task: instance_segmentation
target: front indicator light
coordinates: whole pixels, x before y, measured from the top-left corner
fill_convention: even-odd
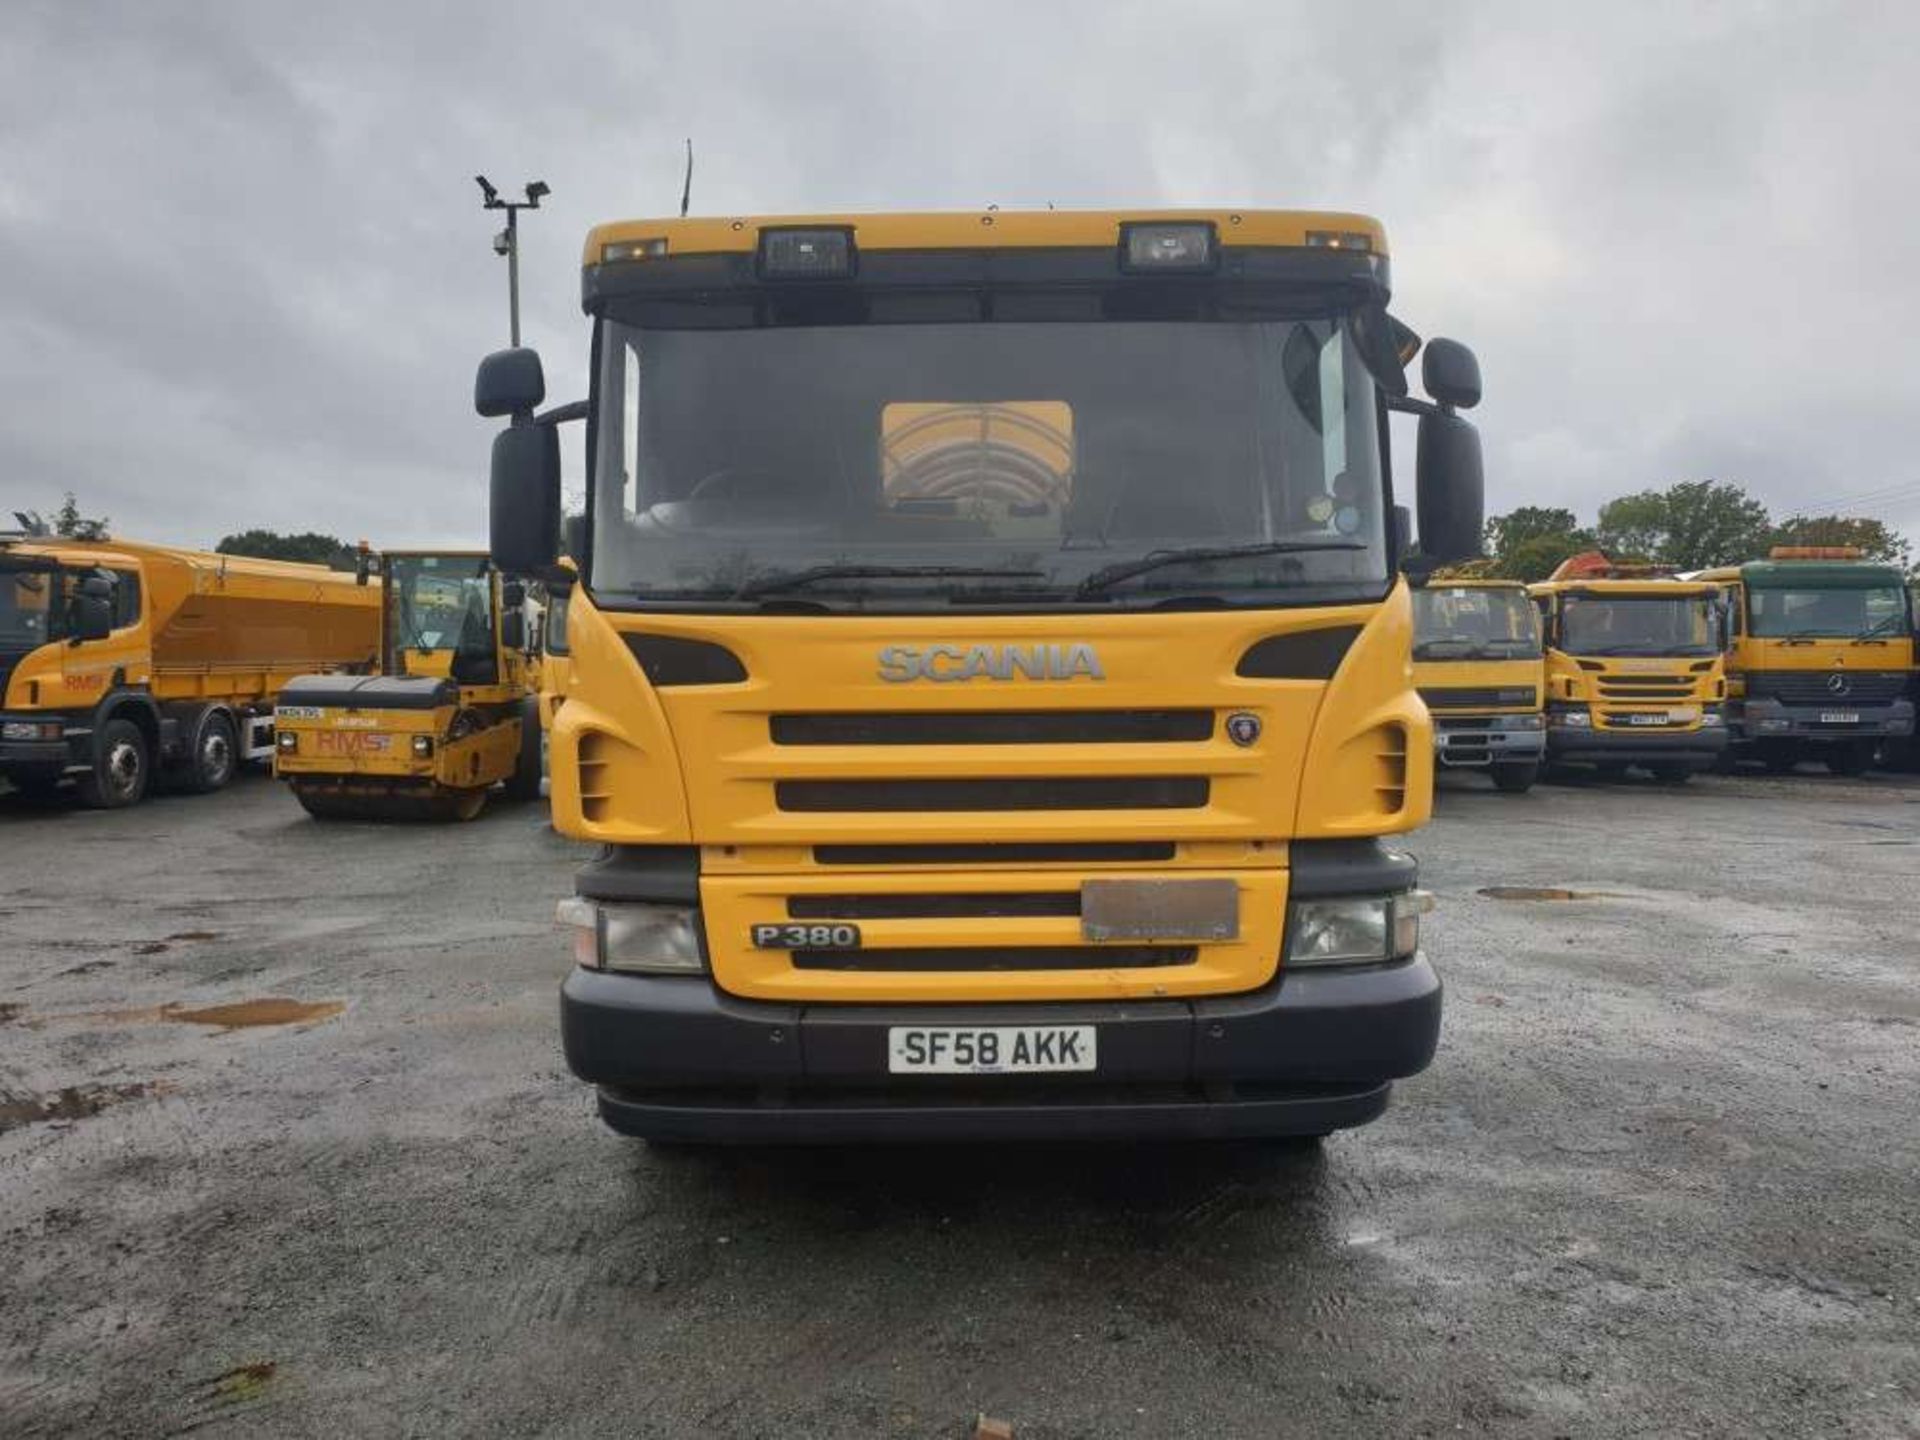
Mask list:
[[[298,736],[296,732],[287,730],[280,730],[276,736],[276,747],[280,753],[292,753],[298,751]]]
[[[707,968],[700,940],[699,910],[691,907],[638,904],[605,904],[576,896],[558,902],[555,922],[572,930],[574,960],[585,968],[631,973],[662,974],[704,974]]]
[[[425,735],[417,735],[412,738],[411,744],[413,756],[420,758],[427,758],[433,754],[434,744],[432,737]]]
[[[1211,269],[1216,261],[1214,227],[1209,223],[1131,223],[1121,225],[1121,267],[1128,271],[1199,271]]]
[[[1288,930],[1286,965],[1304,968],[1380,964],[1412,957],[1419,945],[1419,917],[1434,907],[1431,892],[1411,891],[1395,895],[1299,901],[1294,904]]]

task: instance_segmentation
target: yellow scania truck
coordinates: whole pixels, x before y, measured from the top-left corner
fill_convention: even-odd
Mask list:
[[[363,676],[315,675],[293,679],[282,690],[276,711],[275,774],[288,781],[302,807],[318,819],[469,820],[478,814],[497,785],[512,799],[537,799],[541,774],[541,727],[533,664],[528,652],[523,586],[500,575],[485,553],[465,551],[389,551],[377,557],[362,554],[363,575],[377,570],[381,620],[380,674]]]
[[[1911,603],[1903,572],[1896,566],[1868,562],[1850,547],[1774,547],[1767,559],[1701,572],[1696,578],[1721,584],[1730,603],[1727,718],[1733,759],[1756,759],[1778,773],[1792,770],[1801,760],[1818,759],[1836,774],[1857,775],[1869,769],[1883,744],[1902,742],[1913,734],[1915,654]]]
[[[1485,770],[1499,791],[1525,793],[1537,780],[1545,756],[1543,651],[1537,613],[1521,582],[1470,576],[1436,576],[1414,590],[1414,681],[1433,718],[1436,761],[1440,766]]]
[[[503,569],[550,577],[559,547],[559,422],[587,419],[589,502],[566,625],[571,684],[550,733],[555,826],[604,847],[560,907],[576,963],[561,993],[565,1054],[616,1130],[659,1139],[780,1141],[1031,1136],[1320,1134],[1379,1115],[1393,1081],[1426,1067],[1437,1042],[1441,984],[1420,950],[1416,862],[1381,842],[1428,819],[1433,741],[1411,674],[1412,619],[1387,444],[1389,409],[1417,411],[1421,545],[1442,559],[1477,549],[1482,506],[1474,357],[1449,340],[1425,345],[1423,402],[1405,394],[1417,337],[1387,314],[1389,267],[1382,228],[1357,214],[1201,212],[921,214],[623,221],[590,232],[582,281],[593,332],[590,399],[546,411],[540,359],[525,349],[488,356],[475,383],[479,413],[510,418],[492,453],[492,553]]]
[[[157,778],[200,793],[224,787],[243,761],[271,757],[273,701],[287,681],[306,672],[371,668],[378,654],[378,598],[355,584],[355,576],[316,565],[247,558],[118,540],[86,541],[25,535],[0,539],[0,775],[26,794],[48,794],[69,778],[83,803],[104,809],[136,804]]]
[[[1597,551],[1564,562],[1547,581],[1528,587],[1541,615],[1546,651],[1547,762],[1552,766],[1592,766],[1613,777],[1638,764],[1663,783],[1681,784],[1718,761],[1728,742],[1723,710],[1726,689],[1721,643],[1720,587],[1705,581],[1680,581],[1653,566],[1617,564]]]

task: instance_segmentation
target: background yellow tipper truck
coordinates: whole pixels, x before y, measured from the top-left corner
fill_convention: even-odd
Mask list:
[[[1545,742],[1543,705],[1544,661],[1538,616],[1521,582],[1441,573],[1414,590],[1414,680],[1433,716],[1436,761],[1440,766],[1484,769],[1501,792],[1524,793],[1534,785],[1543,764]]]
[[[46,794],[70,777],[82,802],[105,809],[138,803],[157,777],[202,793],[224,787],[243,760],[271,756],[273,699],[292,677],[317,670],[370,669],[378,654],[378,597],[355,584],[353,575],[314,565],[239,557],[122,541],[24,537],[0,543],[0,774],[27,793]]]
[[[1803,759],[1818,759],[1836,774],[1859,775],[1870,767],[1883,743],[1904,741],[1914,733],[1914,705],[1910,692],[1915,666],[1911,602],[1900,567],[1865,561],[1858,550],[1845,547],[1774,547],[1767,559],[1702,572],[1696,577],[1723,585],[1731,606],[1728,655],[1728,726],[1733,759],[1755,758],[1778,772],[1790,770]]]
[[[493,451],[493,557],[505,570],[550,577],[559,547],[559,422],[587,419],[589,500],[568,624],[572,683],[550,735],[555,825],[606,847],[561,906],[577,959],[561,997],[565,1053],[616,1129],[653,1138],[769,1140],[1139,1134],[1321,1134],[1380,1114],[1393,1081],[1427,1065],[1439,1030],[1440,984],[1420,950],[1415,862],[1379,840],[1422,824],[1431,807],[1431,727],[1411,680],[1411,615],[1388,457],[1388,408],[1417,412],[1421,544],[1437,560],[1477,551],[1482,507],[1479,437],[1455,411],[1480,399],[1472,352],[1445,340],[1424,347],[1425,402],[1405,396],[1418,338],[1390,316],[1383,230],[1357,214],[1219,212],[1008,213],[623,222],[594,229],[585,248],[584,305],[594,322],[591,399],[547,411],[539,357],[520,349],[487,357],[475,383],[480,413],[511,418]]]

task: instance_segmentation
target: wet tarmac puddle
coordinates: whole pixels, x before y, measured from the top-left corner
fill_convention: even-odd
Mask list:
[[[69,1121],[92,1117],[114,1103],[164,1094],[166,1089],[157,1081],[103,1086],[67,1087],[46,1096],[18,1096],[0,1092],[0,1134],[27,1125],[52,1121]]]
[[[275,1026],[310,1023],[332,1018],[345,1010],[343,1001],[304,1002],[282,997],[267,997],[259,999],[189,1010],[173,1005],[160,1007],[159,1018],[169,1021],[218,1027],[224,1029]]]

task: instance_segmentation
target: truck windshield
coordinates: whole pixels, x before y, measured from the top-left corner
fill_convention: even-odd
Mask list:
[[[1416,628],[1414,658],[1424,660],[1487,658],[1536,658],[1542,653],[1536,611],[1522,590],[1500,588],[1452,587],[1435,584],[1412,592]]]
[[[1759,638],[1905,636],[1910,630],[1904,587],[1891,584],[1882,587],[1837,589],[1800,589],[1749,587],[1749,632]]]
[[[608,605],[693,607],[778,604],[870,610],[992,606],[1223,604],[1278,605],[1378,597],[1388,586],[1377,395],[1343,323],[1329,318],[1267,321],[1095,321],[829,325],[729,330],[673,330],[601,322],[593,489],[594,591]]]
[[[1714,605],[1710,596],[1608,596],[1568,594],[1561,603],[1560,648],[1571,654],[1594,656],[1623,655],[1683,656],[1716,654]]]
[[[61,636],[65,613],[64,588],[61,572],[50,566],[27,566],[12,562],[0,562],[0,650],[17,654],[36,648]]]

